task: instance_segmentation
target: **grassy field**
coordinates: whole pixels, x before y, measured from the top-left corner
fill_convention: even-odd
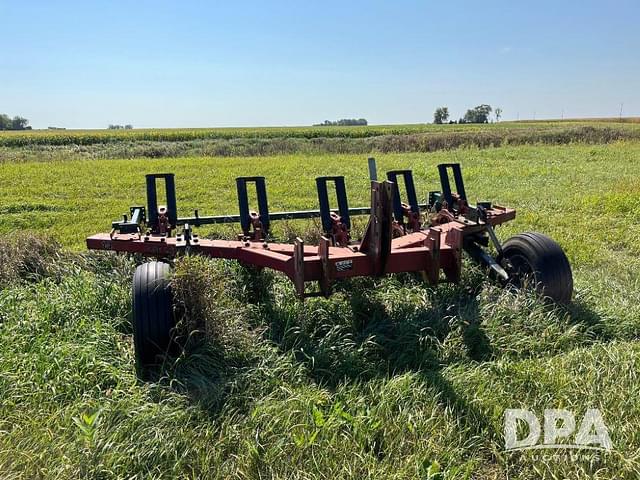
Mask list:
[[[560,129],[569,126],[579,126],[587,124],[593,126],[610,126],[616,123],[629,130],[637,129],[640,119],[635,117],[622,119],[610,118],[586,120],[582,119],[559,121],[555,120],[549,121],[504,122],[488,124],[448,124],[442,125],[426,124],[352,126],[278,127],[199,128],[110,130],[106,129],[80,130],[44,130],[10,131],[0,132],[0,146],[13,147],[22,147],[32,145],[89,145],[93,144],[134,141],[154,141],[169,142],[208,139],[228,139],[251,138],[271,139],[278,138],[309,138],[330,137],[362,138],[389,135],[405,135],[427,133],[495,131],[502,132],[511,131]]]
[[[561,128],[567,125],[585,125],[585,120],[561,122],[554,121],[506,122],[490,124],[442,125],[424,124],[355,126],[286,127],[206,128],[109,130],[105,129],[81,130],[48,130],[6,131],[0,132],[0,146],[17,147],[32,145],[65,145],[69,144],[86,145],[101,143],[136,141],[158,141],[167,142],[205,139],[274,138],[303,138],[336,137],[359,138],[387,135],[403,135],[449,131],[460,132],[493,130],[498,131],[538,128]],[[588,123],[594,125],[610,125],[614,123],[638,123],[636,122],[615,122],[605,119],[597,119]],[[634,125],[626,125],[628,129]]]
[[[567,121],[505,122],[481,125],[439,125],[427,124],[351,127],[276,127],[254,128],[98,130],[47,130],[12,132],[0,132],[0,163],[23,161],[56,161],[81,158],[90,159],[182,157],[187,156],[268,156],[294,154],[350,154],[418,152],[428,152],[466,147],[482,148],[509,145],[538,144],[564,144],[579,143],[602,144],[622,140],[640,140],[640,123],[630,118],[619,121],[600,119],[589,121]]]
[[[272,210],[316,208],[314,176],[345,175],[351,205],[367,204],[366,155],[330,154],[227,158],[207,157],[6,162],[0,164],[0,233],[9,234],[0,246],[0,414],[0,471],[5,478],[526,478],[638,478],[640,474],[640,343],[640,141],[618,141],[608,144],[528,145],[418,153],[376,155],[379,169],[412,168],[420,195],[437,188],[436,163],[462,162],[470,198],[500,202],[518,208],[518,219],[498,232],[503,240],[518,231],[537,230],[554,237],[566,250],[574,269],[576,300],[567,308],[552,308],[531,295],[501,292],[466,262],[462,284],[427,287],[411,275],[342,283],[333,298],[296,302],[289,281],[267,271],[258,274],[229,262],[188,259],[177,265],[176,287],[191,319],[206,330],[209,342],[196,344],[190,355],[170,361],[162,378],[148,384],[136,380],[129,323],[129,291],[134,259],[82,253],[84,237],[103,230],[132,204],[144,202],[144,173],[170,170],[176,174],[180,214],[199,208],[201,214],[236,213],[234,178],[239,175],[266,175]],[[505,408],[528,408],[541,416],[546,408],[568,408],[580,418],[587,408],[600,408],[615,447],[613,453],[504,453],[503,418]],[[314,224],[304,222],[281,227],[277,235],[313,234]],[[64,246],[19,235],[16,231],[53,236]],[[226,227],[208,233],[231,237],[232,229]]]

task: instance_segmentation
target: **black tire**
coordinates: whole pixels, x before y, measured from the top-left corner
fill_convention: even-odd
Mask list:
[[[132,292],[133,296],[133,319],[134,345],[138,369],[142,371],[146,368],[157,364],[158,357],[167,353],[172,345],[172,337],[175,324],[173,308],[173,299],[170,282],[171,267],[166,263],[154,261],[137,266],[134,276]]]
[[[550,238],[542,234],[534,232],[527,232],[515,236],[504,242],[501,263],[510,275],[509,283],[520,288],[529,284],[535,287],[539,293],[559,304],[567,304],[571,301],[573,290],[573,281],[570,263],[561,247]]]

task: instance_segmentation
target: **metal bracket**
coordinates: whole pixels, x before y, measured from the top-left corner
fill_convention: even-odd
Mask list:
[[[432,258],[431,266],[430,270],[424,271],[427,279],[431,285],[437,285],[439,280],[440,264],[441,233],[441,228],[434,227],[428,230],[428,235],[424,243],[430,249]]]
[[[331,285],[334,275],[333,268],[329,261],[329,251],[331,240],[325,236],[321,236],[318,248],[318,256],[320,257],[322,266],[322,275],[319,282],[320,290],[323,296],[328,298],[331,293]]]
[[[395,220],[405,229],[405,224],[410,230],[415,232],[420,230],[420,214],[413,176],[411,170],[397,170],[387,172],[387,177],[388,181],[393,182],[396,186],[393,196],[393,207]],[[407,202],[402,202],[398,181],[399,176],[403,177],[407,198]]]
[[[446,264],[442,265],[442,268],[448,281],[455,283],[460,282],[462,254],[461,253],[461,248],[463,244],[464,235],[463,231],[463,227],[456,227],[448,230],[446,234],[445,243],[452,246],[451,251],[452,261]]]
[[[112,222],[112,229],[116,230],[120,233],[140,233],[146,221],[146,210],[144,206],[132,206],[130,209],[130,221],[126,214],[123,216],[123,220],[121,221]]]
[[[174,174],[168,173],[166,174],[150,174],[146,175],[147,204],[148,225],[154,233],[158,233],[162,227],[168,234],[177,224],[177,207],[175,183]],[[167,205],[161,213],[157,198],[157,179],[163,179],[165,184],[165,189]],[[159,221],[161,216],[163,217],[163,225],[161,226]]]
[[[293,259],[294,263],[294,276],[293,281],[297,296],[301,299],[304,299],[305,295],[305,283],[304,260],[304,241],[300,237],[296,237],[294,241]]]
[[[320,210],[320,214],[323,230],[332,240],[334,245],[345,246],[349,244],[349,232],[351,225],[345,182],[343,176],[325,177],[316,177],[316,181]],[[328,189],[327,182],[333,182],[335,186],[338,206],[339,215],[331,211],[329,203]]]
[[[197,249],[199,246],[199,240],[198,235],[194,233],[190,225],[189,224],[185,224],[181,233],[176,236],[176,249],[183,249],[187,252],[191,251],[195,248]]]
[[[368,160],[369,177],[370,181],[376,181],[378,180],[377,176],[377,172],[376,161],[374,157],[369,157]]]
[[[495,275],[501,280],[505,282],[509,280],[509,276],[503,266],[499,264],[497,260],[483,249],[482,246],[474,242],[470,237],[469,240],[464,242],[464,247],[466,251],[476,263],[482,265]]]
[[[359,250],[364,253],[370,256],[373,264],[373,271],[374,275],[379,276],[385,274],[387,261],[391,251],[391,246],[393,225],[392,206],[393,191],[395,184],[389,181],[379,182],[371,181],[371,213],[365,234],[360,246]]]
[[[487,209],[492,207],[489,202],[479,202],[475,208],[479,220],[484,223],[486,231],[497,252],[499,257],[501,256],[503,251],[502,246],[499,240],[496,235],[493,227],[488,220],[487,215]]]
[[[460,211],[462,214],[467,204],[467,200],[465,188],[461,170],[460,164],[456,163],[454,164],[439,164],[438,168],[442,189],[442,193],[450,211]],[[452,192],[449,176],[449,169],[453,173],[456,190],[456,193]]]
[[[241,228],[245,236],[250,236],[255,240],[260,240],[266,237],[269,233],[270,223],[265,178],[259,176],[255,177],[240,177],[236,178]],[[248,198],[247,183],[255,183],[258,205],[258,212],[250,210]]]

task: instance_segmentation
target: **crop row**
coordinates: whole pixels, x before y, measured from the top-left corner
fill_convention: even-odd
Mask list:
[[[512,122],[504,122],[499,124],[481,125],[435,125],[425,124],[337,127],[339,126],[236,128],[161,129],[109,130],[43,130],[0,132],[0,146],[9,147],[20,147],[36,145],[89,145],[103,143],[153,141],[168,142],[215,139],[252,138],[260,139],[299,138],[309,139],[320,138],[363,138],[387,135],[403,135],[434,132],[448,132],[469,131],[490,129],[499,131],[516,129],[547,128],[551,126],[562,126],[561,122],[518,123]]]

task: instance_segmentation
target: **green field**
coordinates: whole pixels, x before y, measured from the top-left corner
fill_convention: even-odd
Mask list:
[[[637,119],[626,119],[625,123],[616,120],[596,119],[590,123],[583,120],[560,122],[556,121],[506,122],[491,124],[442,125],[426,124],[357,126],[286,127],[207,128],[107,130],[50,130],[8,131],[0,132],[0,146],[57,145],[75,144],[80,145],[132,141],[159,141],[166,142],[205,139],[272,138],[308,138],[331,137],[362,138],[386,135],[402,135],[428,133],[484,131],[512,131],[536,129],[558,129],[570,126],[609,126],[620,123],[625,129],[636,129]]]
[[[487,131],[504,132],[530,130],[554,130],[587,125],[594,127],[616,125],[620,128],[628,130],[639,130],[640,119],[634,117],[619,119],[600,119],[586,120],[507,122],[488,124],[447,124],[443,125],[425,124],[356,126],[274,127],[203,128],[110,130],[106,129],[82,130],[66,130],[54,129],[50,130],[8,131],[0,132],[0,146],[9,147],[21,147],[33,145],[89,145],[93,144],[134,141],[155,141],[168,142],[210,139],[228,139],[251,138],[269,139],[286,138],[311,138],[330,137],[362,138],[389,135],[402,135],[449,132],[470,132]]]
[[[189,292],[188,315],[207,330],[209,342],[196,345],[191,355],[172,360],[156,383],[136,380],[128,315],[130,279],[136,260],[82,253],[84,237],[105,230],[131,205],[144,203],[144,173],[175,172],[180,215],[236,213],[235,176],[265,175],[271,211],[316,208],[315,176],[345,175],[351,206],[366,205],[369,195],[365,154],[306,154],[242,157],[196,157],[95,159],[78,156],[0,162],[0,284],[0,476],[8,478],[548,478],[638,478],[640,474],[640,244],[640,140],[612,140],[607,143],[578,142],[556,145],[507,145],[496,148],[464,148],[447,151],[375,154],[379,169],[412,168],[420,197],[438,188],[436,164],[460,161],[472,200],[490,200],[518,208],[517,220],[498,230],[502,240],[520,231],[536,230],[554,237],[565,249],[574,269],[575,301],[568,308],[550,307],[531,294],[501,292],[466,261],[462,284],[430,287],[411,275],[344,282],[332,298],[296,302],[290,282],[277,274],[253,272],[229,262],[191,259],[178,263],[176,285],[180,296]],[[614,446],[614,452],[597,454],[503,452],[503,413],[506,408],[528,408],[541,416],[545,408],[567,408],[580,417],[589,408],[601,409]],[[281,226],[277,236],[312,235],[317,227],[312,221]],[[49,235],[63,244],[61,248],[22,234]],[[227,226],[205,231],[230,238],[235,232]],[[70,132],[32,132],[36,139]],[[419,133],[443,127],[411,126]],[[0,143],[13,150],[6,139],[15,136],[1,134]],[[527,128],[525,122],[508,128]]]
[[[269,156],[295,154],[350,154],[429,152],[467,147],[483,148],[510,145],[537,144],[563,144],[578,143],[603,144],[623,140],[640,140],[640,123],[636,117],[618,120],[511,122],[477,125],[444,125],[422,124],[355,127],[275,127],[253,128],[97,130],[45,130],[0,132],[0,163],[11,163],[21,161],[55,161],[77,159],[149,158],[198,156]]]

